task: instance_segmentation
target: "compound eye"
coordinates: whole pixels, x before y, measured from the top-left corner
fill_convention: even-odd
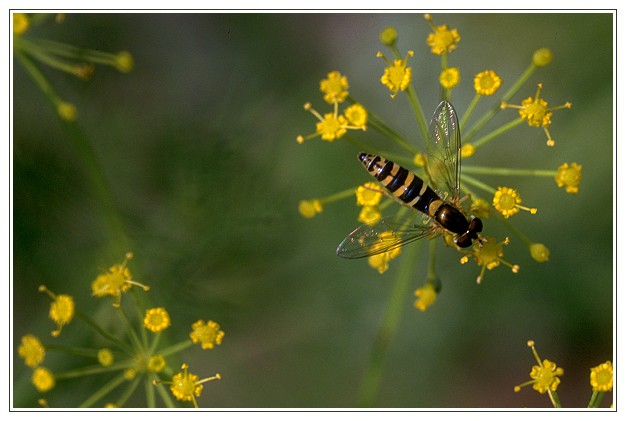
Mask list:
[[[472,241],[470,237],[466,234],[464,234],[456,238],[455,242],[457,246],[462,248],[466,248],[472,245]]]
[[[483,227],[482,221],[478,218],[472,218],[469,224],[468,231],[477,233],[482,231]]]

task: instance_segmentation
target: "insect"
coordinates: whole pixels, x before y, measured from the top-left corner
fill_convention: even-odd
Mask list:
[[[394,217],[383,218],[374,225],[364,224],[349,234],[338,246],[337,255],[344,258],[360,258],[383,253],[424,237],[434,238],[445,233],[452,233],[456,246],[466,248],[472,245],[474,240],[481,242],[479,234],[483,227],[482,221],[474,216],[467,217],[459,207],[461,144],[457,113],[448,101],[442,101],[437,107],[430,123],[427,144],[426,172],[430,180],[432,187],[414,173],[399,165],[382,157],[362,152],[357,156],[367,171],[381,183],[395,199],[405,206],[416,209],[426,215],[430,222],[426,225],[408,225],[397,222]]]

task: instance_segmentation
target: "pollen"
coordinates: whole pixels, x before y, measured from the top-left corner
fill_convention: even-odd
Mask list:
[[[152,332],[157,333],[163,331],[168,328],[171,324],[170,318],[168,312],[162,307],[147,309],[143,323],[145,328]]]
[[[579,187],[582,177],[582,166],[576,163],[569,164],[565,163],[558,167],[557,171],[557,175],[555,176],[555,180],[559,188],[564,187],[567,193],[575,194],[579,192]]]
[[[428,283],[422,287],[417,289],[414,294],[418,299],[414,302],[414,306],[422,312],[426,311],[430,307],[435,303],[437,296],[437,292],[433,284]]]
[[[426,42],[431,47],[431,51],[433,54],[440,55],[451,52],[457,48],[457,44],[460,40],[460,36],[457,29],[450,29],[448,25],[435,26],[432,21],[430,14],[426,14],[424,17],[429,23],[433,32],[429,34]]]
[[[23,13],[13,13],[13,33],[16,35],[22,35],[28,28],[30,23],[29,19],[27,15]]]
[[[368,182],[363,185],[359,186],[356,190],[356,195],[357,205],[362,206],[375,206],[379,204],[381,200],[383,194],[379,187],[376,183],[372,182]]]
[[[439,79],[441,86],[445,89],[452,89],[458,85],[460,81],[460,73],[458,68],[455,67],[451,68],[447,68],[443,70],[440,74]]]
[[[55,380],[54,376],[51,371],[43,367],[37,367],[33,372],[31,379],[32,383],[38,391],[42,393],[51,390],[55,385]]]
[[[342,75],[337,71],[332,71],[328,73],[327,78],[320,81],[320,90],[323,92],[325,101],[330,104],[343,102],[348,95],[348,89],[349,87],[347,77]]]
[[[26,366],[33,368],[37,366],[44,360],[45,354],[45,348],[41,343],[38,338],[31,334],[29,334],[22,337],[20,346],[18,348],[18,355],[23,358]]]
[[[607,392],[613,390],[613,369],[611,361],[606,361],[606,362],[595,367],[591,369],[590,380],[591,387],[594,392]]]
[[[301,216],[308,219],[312,218],[316,215],[322,212],[323,210],[322,202],[318,199],[314,199],[310,200],[301,200],[298,206],[298,210]]]
[[[506,218],[518,213],[520,209],[525,210],[533,214],[537,213],[537,208],[530,208],[521,206],[522,200],[520,195],[515,189],[507,187],[499,187],[494,195],[493,201],[492,203],[495,209]]]
[[[382,58],[389,65],[384,70],[383,76],[381,76],[380,80],[382,84],[389,88],[392,93],[391,96],[393,99],[397,95],[398,91],[405,91],[411,82],[412,74],[412,68],[407,66],[408,58],[414,55],[414,51],[408,51],[408,52],[404,60],[400,59],[395,59],[392,64],[381,52],[377,52],[377,56]]]
[[[362,105],[358,104],[354,104],[344,110],[344,115],[351,127],[352,126],[358,128],[366,129],[367,121],[368,116],[367,111]]]
[[[497,92],[500,87],[502,83],[502,79],[492,70],[488,70],[477,74],[474,79],[474,88],[477,94],[483,96],[490,96]]]
[[[216,322],[209,320],[206,324],[203,320],[199,320],[192,324],[192,332],[190,333],[190,337],[194,343],[200,343],[203,350],[204,349],[212,349],[216,345],[220,345],[224,336],[224,332],[220,330],[220,325]]]

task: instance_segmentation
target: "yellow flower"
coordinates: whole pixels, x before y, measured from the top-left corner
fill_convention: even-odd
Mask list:
[[[521,205],[522,201],[520,195],[515,189],[506,187],[498,187],[493,199],[493,207],[506,218],[508,218],[517,213],[520,209],[528,211],[532,214],[537,213],[537,208],[528,208]]]
[[[502,83],[502,79],[492,70],[488,70],[480,73],[475,76],[474,83],[474,88],[477,94],[483,96],[490,96],[494,94],[500,87]]]
[[[514,387],[514,391],[519,392],[523,386],[532,385],[534,390],[542,394],[549,392],[552,400],[551,392],[555,392],[560,382],[559,376],[562,376],[564,372],[562,368],[557,367],[556,363],[546,359],[542,362],[538,355],[534,346],[534,341],[530,340],[527,345],[531,348],[536,361],[537,361],[537,365],[533,366],[530,373],[531,380]]]
[[[533,64],[539,67],[545,66],[551,62],[553,57],[551,50],[547,48],[540,48],[534,52],[533,57]]]
[[[59,115],[63,120],[70,121],[75,121],[77,117],[77,112],[76,108],[73,104],[68,102],[60,101],[57,105],[57,111]]]
[[[491,270],[500,265],[501,263],[509,267],[513,273],[517,273],[519,270],[519,265],[513,265],[502,258],[503,254],[503,245],[509,245],[509,240],[507,237],[503,242],[497,243],[495,238],[491,237],[486,237],[479,243],[474,244],[471,251],[464,251],[465,255],[461,258],[460,262],[464,264],[468,262],[470,257],[474,258],[478,266],[481,266],[481,271],[476,280],[479,285],[481,283],[486,270]]]
[[[342,76],[339,71],[332,71],[327,74],[327,79],[323,79],[320,83],[320,89],[324,94],[324,100],[330,104],[343,102],[348,95],[348,81],[346,76]]]
[[[102,348],[98,350],[98,352],[97,357],[98,361],[102,366],[107,367],[113,364],[114,360],[114,356],[111,350],[107,348]]]
[[[170,384],[170,389],[175,398],[181,401],[189,401],[193,402],[195,408],[198,408],[196,397],[200,396],[203,389],[203,383],[217,379],[221,379],[221,375],[219,373],[212,377],[199,380],[198,376],[188,372],[188,365],[184,363],[181,367],[183,371],[178,373],[173,376],[171,381],[164,381],[160,383]],[[159,382],[154,382],[152,383],[156,384]]]
[[[39,392],[46,392],[52,389],[55,385],[55,380],[54,376],[51,371],[43,367],[37,367],[33,372],[31,379],[32,383]]]
[[[318,199],[314,199],[312,200],[303,200],[299,202],[298,209],[299,213],[305,218],[309,219],[322,212],[323,210],[322,202]]]
[[[426,156],[422,153],[418,153],[414,155],[413,162],[416,166],[420,167],[424,167],[426,164]]]
[[[398,36],[397,30],[393,27],[386,27],[380,34],[380,39],[381,43],[387,46],[393,46],[397,40]]]
[[[216,322],[209,320],[206,324],[203,320],[199,320],[192,324],[192,332],[190,333],[190,337],[194,343],[201,343],[202,349],[212,349],[216,345],[220,345],[224,336],[224,332],[220,330],[220,325]]]
[[[475,153],[475,147],[471,143],[467,143],[462,146],[461,150],[461,154],[462,158],[468,158],[474,155]]]
[[[538,84],[538,88],[535,97],[529,97],[522,101],[521,105],[513,105],[505,103],[500,104],[502,109],[509,108],[519,109],[519,113],[523,120],[528,122],[529,126],[538,128],[542,127],[548,139],[546,143],[549,146],[554,146],[555,142],[548,131],[551,121],[552,111],[563,108],[571,108],[572,104],[568,102],[560,106],[548,108],[548,103],[539,96],[542,88],[542,84]]]
[[[395,98],[397,92],[406,90],[411,81],[412,73],[412,68],[407,66],[408,58],[414,55],[414,51],[408,51],[408,52],[404,60],[398,59],[394,60],[392,64],[381,52],[377,52],[377,56],[382,58],[389,65],[384,69],[384,73],[380,80],[382,84],[388,87],[392,93],[391,97]]]
[[[460,73],[458,68],[454,67],[455,68],[447,68],[443,70],[440,74],[439,79],[441,86],[446,89],[451,89],[458,85],[460,81]]]
[[[368,264],[373,268],[377,270],[381,274],[387,271],[389,267],[389,262],[401,254],[401,247],[396,247],[396,248],[389,250],[385,252],[373,255],[368,257]],[[379,234],[379,237],[382,239],[395,235],[391,232],[386,231]]]
[[[137,285],[147,291],[150,288],[133,280],[130,271],[126,266],[128,262],[132,257],[132,253],[127,253],[125,259],[122,264],[117,264],[109,268],[108,272],[100,275],[92,282],[92,296],[101,297],[108,295],[112,296],[117,299],[112,305],[116,307],[120,305],[121,295],[124,292],[130,289],[132,285]]]
[[[16,35],[20,35],[24,33],[28,29],[29,25],[29,19],[27,15],[23,13],[13,13],[13,33]]]
[[[25,365],[32,368],[37,366],[44,360],[45,354],[45,349],[37,337],[33,335],[29,334],[22,337],[21,344],[18,348],[18,355],[25,360]]]
[[[437,292],[433,284],[427,282],[423,287],[419,288],[415,291],[415,296],[419,298],[414,302],[414,306],[418,309],[423,312],[428,308],[433,305],[436,300],[437,296]]]
[[[49,316],[57,325],[58,329],[52,332],[52,336],[57,336],[60,334],[62,327],[70,322],[74,315],[74,302],[72,296],[61,294],[57,295],[50,307]]]
[[[345,109],[344,115],[350,125],[351,126],[359,128],[366,129],[367,119],[368,115],[366,110],[361,104],[355,104]]]
[[[544,244],[538,243],[534,243],[530,245],[530,252],[531,256],[535,261],[540,262],[545,262],[549,260],[550,251]]]
[[[373,225],[380,220],[382,216],[378,206],[374,205],[375,206],[363,206],[360,212],[358,217],[358,221],[369,225]]]
[[[368,182],[363,185],[359,186],[356,190],[357,205],[362,206],[375,206],[379,204],[383,194],[379,187],[376,183],[372,182]]]
[[[440,55],[456,50],[457,44],[460,40],[460,36],[457,29],[450,29],[448,25],[435,26],[432,21],[429,13],[424,16],[429,23],[433,32],[427,37],[427,44],[431,47],[431,51],[433,54]]]
[[[145,316],[143,323],[145,328],[152,332],[157,333],[162,331],[168,328],[171,324],[169,315],[166,310],[162,306],[157,308],[152,308],[147,310]]]
[[[121,51],[116,55],[114,60],[115,66],[117,70],[123,73],[128,73],[133,70],[134,65],[134,61],[132,55],[127,51]]]
[[[591,369],[590,379],[590,383],[594,392],[607,392],[613,390],[613,369],[611,361],[606,361],[606,362],[595,367]]]
[[[147,367],[148,371],[152,372],[157,373],[161,372],[166,366],[166,362],[165,358],[161,355],[155,355],[151,356],[148,362]]]
[[[565,187],[566,192],[574,194],[578,193],[580,184],[582,177],[582,166],[576,163],[569,164],[565,163],[558,167],[557,172],[555,179],[558,187]]]

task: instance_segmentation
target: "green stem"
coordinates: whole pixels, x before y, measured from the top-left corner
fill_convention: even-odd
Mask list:
[[[599,408],[603,399],[604,395],[604,392],[593,391],[589,402],[587,407],[590,408]]]
[[[166,389],[164,385],[159,383],[159,384],[153,386],[156,387],[160,397],[168,408],[175,408],[175,405],[170,395]]]
[[[355,195],[356,188],[349,188],[342,191],[333,194],[323,198],[319,199],[322,204],[325,204],[334,202],[354,195]]]
[[[102,336],[110,341],[127,354],[127,355],[132,356],[134,353],[131,347],[126,344],[116,337],[110,334],[102,328],[94,321],[88,316],[81,312],[76,311],[76,316],[82,320],[94,329],[98,333]]]
[[[517,237],[529,247],[534,243],[524,234],[518,229],[511,224],[510,223],[507,219],[506,219],[502,217],[500,219],[501,221],[507,228],[509,230]]]
[[[463,174],[479,174],[492,175],[515,176],[526,176],[549,177],[555,177],[558,171],[552,170],[526,169],[498,168],[474,166],[463,166],[462,169]]]
[[[491,194],[491,195],[495,194],[496,189],[466,174],[463,178],[463,182],[467,184],[469,184],[479,188]]]
[[[424,141],[425,142],[428,137],[428,129],[426,121],[421,104],[418,97],[413,84],[410,84],[407,90],[407,94],[409,98],[410,103],[413,110]]]
[[[85,367],[80,368],[66,371],[55,374],[56,379],[68,379],[98,374],[107,373],[107,372],[123,370],[133,366],[134,362],[131,360],[124,360],[105,367],[100,365]]]
[[[105,396],[125,381],[124,374],[120,374],[104,385],[87,399],[79,405],[79,408],[86,408],[91,407],[99,400]]]
[[[461,133],[467,121],[471,115],[475,107],[479,101],[481,97],[479,94],[475,95],[463,116],[460,123],[460,127]]]
[[[562,408],[562,406],[558,397],[558,395],[556,391],[548,390],[548,394],[552,403],[555,409],[556,408]]]
[[[163,357],[167,357],[169,355],[179,352],[192,346],[193,346],[193,342],[191,340],[187,340],[180,343],[171,346],[167,348],[160,351],[159,354],[163,356]]]
[[[477,148],[486,143],[492,140],[498,136],[515,127],[523,122],[523,120],[520,116],[519,118],[508,123],[496,129],[472,143],[475,148]]]
[[[373,407],[375,403],[376,397],[382,376],[382,371],[385,358],[397,330],[402,310],[406,306],[406,301],[410,288],[410,283],[414,276],[414,270],[417,260],[414,253],[404,255],[401,266],[398,269],[398,273],[388,300],[387,308],[380,326],[371,351],[370,358],[361,386],[359,400],[359,406],[364,407]]]

